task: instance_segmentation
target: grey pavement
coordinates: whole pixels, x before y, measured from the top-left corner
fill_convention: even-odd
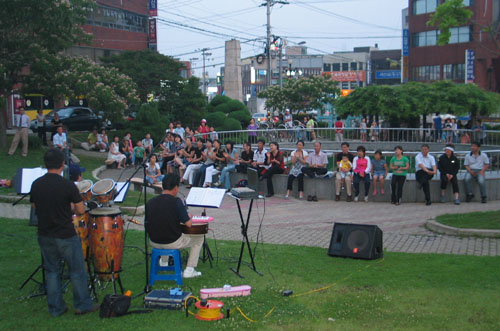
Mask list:
[[[394,252],[457,254],[461,255],[500,256],[500,238],[460,237],[436,234],[426,229],[424,225],[426,221],[442,214],[449,213],[453,214],[477,211],[500,210],[500,201],[490,201],[486,204],[476,203],[466,203],[456,206],[451,203],[435,203],[429,206],[419,203],[404,203],[398,206],[385,203],[367,202],[336,202],[328,200],[313,202],[293,199],[287,200],[277,196],[268,199],[261,199],[254,202],[248,234],[251,241],[255,242],[261,225],[259,241],[266,243],[312,246],[328,248],[334,222],[340,222],[378,225],[383,231],[384,250]],[[227,195],[219,209],[207,209],[207,215],[216,218],[210,225],[209,237],[227,240],[241,240],[241,226],[236,201]],[[29,218],[29,205],[20,205],[13,207],[9,204],[1,203],[0,208],[0,217]],[[116,180],[121,175],[122,180],[127,179],[135,169],[129,168],[122,172],[117,170],[105,170],[98,177],[103,178],[112,178]],[[241,205],[245,218],[249,205],[249,201],[242,201]],[[200,215],[203,209],[190,207],[188,211],[194,215]],[[182,187],[180,197],[188,194],[188,190]],[[131,224],[131,228],[142,229],[142,226]],[[142,217],[136,217],[137,221],[142,221]],[[136,177],[141,177],[141,170]]]

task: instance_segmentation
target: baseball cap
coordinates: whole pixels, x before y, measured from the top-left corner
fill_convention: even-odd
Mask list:
[[[81,167],[77,164],[74,164],[74,163],[69,166],[69,175],[70,179],[74,181],[75,180],[85,171],[85,168]]]
[[[206,119],[202,119],[201,121],[202,123],[206,123],[207,122]]]

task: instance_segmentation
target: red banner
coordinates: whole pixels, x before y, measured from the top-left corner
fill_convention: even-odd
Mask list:
[[[347,82],[351,81],[355,82],[357,81],[364,82],[365,80],[365,71],[335,71],[331,72],[327,72],[325,73],[331,75],[332,79],[339,82]]]
[[[157,34],[156,23],[156,19],[150,19],[149,22],[149,42],[152,43],[156,43],[157,41]]]

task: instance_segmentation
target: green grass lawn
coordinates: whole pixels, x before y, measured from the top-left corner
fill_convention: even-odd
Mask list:
[[[500,229],[500,211],[489,211],[485,212],[479,212],[460,214],[447,214],[441,215],[436,218],[436,221],[445,225],[460,228],[487,229]]]
[[[255,323],[248,322],[238,313],[217,322],[201,322],[192,317],[186,318],[183,312],[158,310],[146,315],[133,315],[111,319],[100,319],[98,313],[82,316],[74,316],[71,291],[64,296],[70,309],[68,314],[52,319],[48,313],[45,298],[21,299],[37,288],[33,282],[20,291],[19,287],[40,262],[39,249],[36,240],[36,229],[28,226],[26,220],[0,219],[1,229],[0,301],[2,305],[0,316],[2,329],[42,329],[75,330],[87,326],[97,330],[148,330],[169,329],[190,330],[210,327],[214,329],[321,330],[390,330],[394,329],[443,330],[461,330],[466,329],[489,330],[500,328],[500,304],[498,275],[500,257],[484,257],[424,254],[387,253],[384,260],[368,261],[328,257],[325,249],[282,245],[258,245],[256,252],[256,265],[265,276],[259,276],[246,266],[241,267],[245,279],[240,279],[228,269],[236,264],[228,260],[239,253],[239,242],[208,240],[214,254],[218,256],[218,264],[211,270],[208,264],[200,263],[198,269],[203,272],[203,277],[185,280],[185,287],[198,296],[200,288],[247,284],[252,286],[252,296],[222,299],[227,308],[240,307]],[[129,230],[126,234],[122,279],[125,288],[139,294],[144,289],[144,255],[137,247],[143,247],[145,235],[141,232]],[[283,289],[293,290],[295,295],[326,286],[332,286],[326,290],[295,297],[284,297],[280,294]],[[157,282],[155,289],[174,287],[173,282]],[[143,297],[132,300],[132,309],[141,308]],[[100,299],[112,290],[109,288],[99,293]],[[262,317],[274,307],[275,311],[266,318]]]

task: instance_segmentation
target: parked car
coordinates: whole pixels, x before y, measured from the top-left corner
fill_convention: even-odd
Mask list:
[[[51,130],[52,124],[51,122],[55,115],[55,113],[59,114],[59,117],[62,123],[68,130],[73,131],[90,131],[94,128],[101,128],[101,120],[90,108],[86,107],[81,107],[73,106],[71,107],[66,107],[57,109],[52,111],[46,115],[46,129]],[[37,123],[36,119],[31,122],[30,128],[35,132],[37,131]]]
[[[256,113],[252,115],[252,117],[256,122],[257,123],[266,123],[267,121],[267,115],[263,113]]]

